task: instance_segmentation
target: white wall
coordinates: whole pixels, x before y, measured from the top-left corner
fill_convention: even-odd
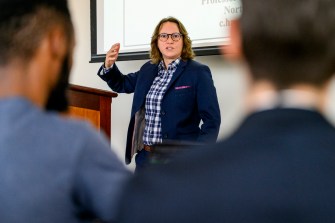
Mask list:
[[[231,133],[241,120],[243,116],[243,96],[246,89],[246,81],[244,73],[241,68],[228,63],[224,63],[221,56],[203,56],[195,59],[209,66],[212,72],[219,99],[220,106],[221,110],[222,122],[220,130],[220,138],[225,137]],[[77,43],[75,53],[74,65],[71,76],[70,82],[74,84],[86,86],[106,90],[110,90],[105,82],[104,82],[96,75],[97,71],[101,65],[100,63],[89,63],[91,54],[90,49],[90,7],[89,0],[69,0],[69,5],[72,11],[72,17],[75,27]],[[132,101],[132,95],[120,94],[118,97],[113,99],[112,106],[112,113],[111,140],[112,148],[123,161],[124,159],[125,148],[127,129],[129,120]],[[136,72],[145,61],[141,60],[136,61],[129,61],[117,62],[118,66],[123,73]],[[335,120],[335,107],[333,104],[328,112],[331,120]],[[331,92],[332,96],[330,102],[335,97],[335,87],[331,87]],[[135,166],[131,165],[128,167],[132,168]],[[335,86],[335,82],[331,85]]]

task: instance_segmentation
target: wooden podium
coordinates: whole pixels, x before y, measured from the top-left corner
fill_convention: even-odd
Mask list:
[[[111,132],[111,108],[112,98],[117,97],[117,93],[86,87],[75,85],[70,85],[68,92],[69,100],[69,111],[70,115],[75,117],[84,119],[90,121],[99,131],[102,130],[107,136],[110,140]]]

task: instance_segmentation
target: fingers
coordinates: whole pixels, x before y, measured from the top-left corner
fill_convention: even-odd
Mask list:
[[[105,66],[106,68],[110,68],[115,62],[117,59],[119,52],[120,48],[120,44],[118,43],[117,43],[113,45],[112,46],[108,52],[106,53]]]
[[[120,48],[120,43],[115,43],[114,46],[113,44],[111,48],[108,52],[108,53],[117,52],[117,54]]]

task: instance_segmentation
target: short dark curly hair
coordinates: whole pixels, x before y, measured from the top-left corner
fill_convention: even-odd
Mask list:
[[[60,25],[64,28],[66,37],[70,43],[74,37],[73,25],[69,14],[60,11],[46,5],[42,5],[35,8],[31,11],[27,13],[22,13],[11,16],[0,22],[0,65],[6,65],[10,61],[15,58],[25,61],[29,61],[34,54],[46,32],[56,25]]]

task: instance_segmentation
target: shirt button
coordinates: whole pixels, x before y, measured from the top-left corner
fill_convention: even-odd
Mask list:
[[[161,111],[161,115],[165,115],[166,114],[165,111]]]
[[[163,136],[164,138],[168,138],[168,134],[164,134]]]

